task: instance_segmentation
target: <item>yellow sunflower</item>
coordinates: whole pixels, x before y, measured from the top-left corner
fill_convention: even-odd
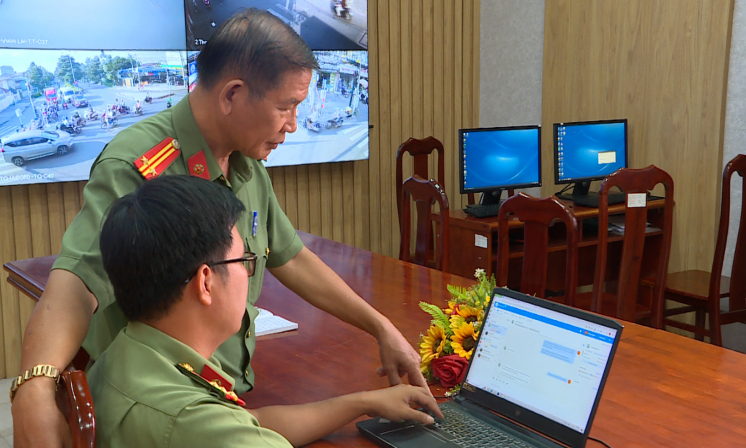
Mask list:
[[[421,368],[425,368],[433,359],[438,358],[443,351],[445,344],[445,332],[441,327],[434,325],[428,329],[428,334],[423,337],[420,346],[420,352],[422,360]]]
[[[476,322],[479,318],[479,316],[481,309],[479,308],[464,305],[457,309],[457,315],[462,318],[463,321],[470,323]],[[455,314],[452,318],[456,316]]]
[[[454,335],[452,338],[451,346],[456,354],[467,359],[470,359],[479,333],[475,333],[474,328],[471,323],[465,322],[458,328],[454,330]]]
[[[448,301],[448,308],[447,308],[443,310],[446,315],[452,315],[454,311],[454,307],[457,306],[456,302],[452,300],[450,301]]]

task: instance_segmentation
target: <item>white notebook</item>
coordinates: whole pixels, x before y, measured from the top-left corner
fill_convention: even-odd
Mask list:
[[[266,310],[258,307],[260,313],[255,320],[255,333],[256,337],[294,330],[298,328],[298,324],[281,317],[277,316]]]

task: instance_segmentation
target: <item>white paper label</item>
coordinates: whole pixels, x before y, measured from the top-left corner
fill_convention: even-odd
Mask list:
[[[616,152],[614,151],[607,151],[605,152],[599,152],[598,155],[598,164],[608,164],[615,163],[616,161]]]
[[[488,238],[485,236],[477,234],[475,234],[475,246],[478,247],[484,248],[488,248]]]
[[[635,207],[637,208],[646,206],[646,202],[647,194],[645,193],[632,193],[627,195],[627,207]]]

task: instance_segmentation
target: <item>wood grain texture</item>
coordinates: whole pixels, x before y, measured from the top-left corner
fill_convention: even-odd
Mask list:
[[[623,321],[624,329],[590,434],[616,447],[666,447],[713,446],[741,446],[746,433],[742,423],[746,406],[746,356],[740,353]],[[257,389],[242,396],[250,408],[272,405],[307,403],[349,393],[387,387],[387,380],[376,375],[374,370],[380,365],[377,343],[369,335],[310,305],[281,285],[271,274],[267,274],[258,305],[300,324],[297,331],[259,338],[252,365],[256,373]],[[449,296],[445,285],[471,286],[475,280],[440,272],[300,232],[305,245],[337,272],[365,300],[389,318],[412,345],[417,344],[422,331],[430,325],[430,317],[418,307],[420,299],[443,307]],[[46,284],[47,273],[52,260],[37,259],[18,263],[12,269],[37,296]],[[349,424],[308,447],[376,447]],[[434,396],[442,396],[445,390],[431,385]]]
[[[696,447],[713,445],[727,447],[743,445],[746,430],[742,424],[746,402],[745,355],[662,331],[625,322],[619,346],[590,433],[615,447]],[[248,407],[311,402],[353,392],[387,387],[387,381],[374,373],[379,364],[377,343],[369,335],[313,307],[290,292],[268,274],[258,305],[298,323],[299,331],[258,340],[253,366],[256,373],[257,389],[243,395]],[[422,331],[430,325],[430,317],[416,306],[420,299],[443,306],[448,298],[445,284],[468,286],[474,281],[302,234],[304,242],[347,281],[363,298],[391,319],[410,343],[416,344]],[[352,423],[309,446],[314,447],[377,447],[358,433]],[[432,388],[434,395],[443,395],[443,389]],[[589,441],[588,447],[601,446]]]
[[[629,119],[629,167],[640,168],[653,164],[671,174],[677,189],[670,270],[707,269],[713,255],[722,161],[723,133],[729,46],[733,8],[733,0],[684,0],[675,2],[639,0],[621,2],[610,0],[547,0],[545,11],[542,121],[543,195],[553,194],[560,188],[554,185],[553,162],[552,123],[620,118]]]
[[[424,138],[431,134],[445,143],[447,158],[446,192],[454,207],[462,207],[457,185],[458,174],[456,129],[478,125],[478,61],[474,55],[479,55],[479,0],[368,0],[370,97],[369,106],[370,133],[369,160],[293,167],[278,167],[269,169],[278,200],[297,229],[391,256],[397,256],[399,243],[399,230],[394,189],[394,163],[396,148],[409,137]],[[62,236],[82,206],[84,181],[31,186],[0,187],[0,222],[5,230],[0,238],[2,262],[59,253]],[[20,355],[22,330],[32,309],[28,298],[21,296],[3,281],[0,287],[0,378],[17,374]],[[464,54],[468,54],[469,66],[462,65]]]

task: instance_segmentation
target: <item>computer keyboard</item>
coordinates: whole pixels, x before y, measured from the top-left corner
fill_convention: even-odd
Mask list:
[[[465,415],[447,406],[441,406],[445,419],[434,426],[456,438],[450,441],[464,448],[501,448],[505,447],[526,448],[532,447],[521,440],[506,433],[477,419]]]
[[[498,216],[501,203],[499,204],[491,204],[487,205],[481,204],[473,204],[467,205],[464,209],[465,213],[469,214],[477,218],[484,218],[489,217]]]

